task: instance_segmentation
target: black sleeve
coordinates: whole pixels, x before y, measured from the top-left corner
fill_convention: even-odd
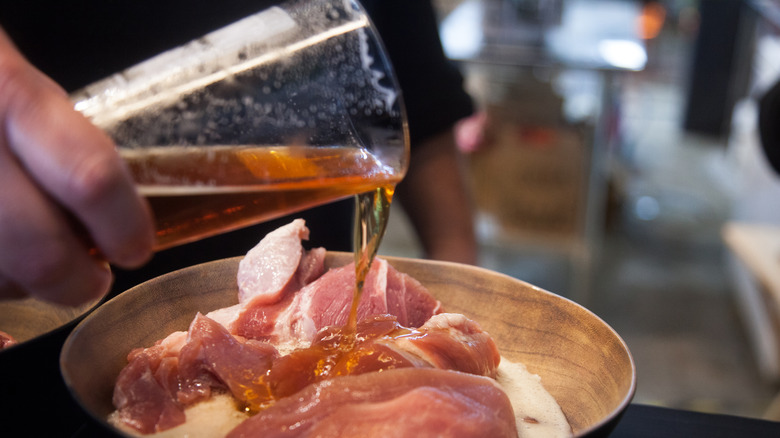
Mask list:
[[[455,65],[447,59],[443,52],[434,8],[429,0],[362,0],[384,43],[398,78],[407,110],[409,121],[410,136],[413,145],[426,138],[452,126],[456,121],[471,114],[473,110],[471,98],[463,89],[463,77]]]
[[[765,152],[766,157],[769,163],[777,174],[780,175],[780,82],[778,82],[761,97],[759,104],[759,115],[758,126],[761,144]]]
[[[259,11],[279,1],[269,0],[73,0],[54,2],[47,0],[4,1],[0,11],[0,24],[30,62],[70,92],[151,57],[161,52],[190,41],[216,29]]]
[[[77,0],[54,3],[42,0],[9,1],[0,11],[0,23],[31,62],[70,92],[76,89],[150,57],[166,49],[185,43],[214,29],[268,7],[279,0],[236,0],[224,1],[202,0]],[[439,37],[435,12],[430,0],[362,0],[380,33],[396,71],[409,117],[410,133],[413,144],[448,127],[472,111],[471,100],[462,87],[462,76],[444,55]]]

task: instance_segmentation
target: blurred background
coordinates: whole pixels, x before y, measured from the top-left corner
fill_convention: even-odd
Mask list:
[[[635,402],[700,411],[780,420],[780,178],[770,168],[762,154],[757,128],[757,102],[780,77],[780,2],[743,0],[437,0],[443,48],[463,73],[479,112],[457,129],[465,173],[474,196],[482,266],[516,277],[583,304],[607,322],[626,340],[639,369]],[[420,256],[402,210],[395,209],[381,252],[388,255]]]

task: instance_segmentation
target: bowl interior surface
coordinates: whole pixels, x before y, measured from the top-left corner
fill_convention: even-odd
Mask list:
[[[590,311],[571,301],[511,277],[481,268],[451,263],[390,257],[384,257],[397,269],[417,279],[442,302],[446,311],[461,313],[477,321],[495,340],[503,357],[526,365],[529,371],[539,375],[544,386],[558,402],[577,436],[586,435],[603,427],[621,414],[633,397],[636,384],[635,366],[627,346],[615,331]],[[175,330],[186,330],[197,311],[204,313],[237,303],[236,274],[240,256],[199,265],[164,275],[132,288],[99,307],[81,322],[65,341],[60,360],[62,374],[73,395],[85,410],[101,422],[113,411],[111,400],[115,379],[125,364],[128,352],[135,347],[147,347]],[[352,253],[329,252],[325,262],[328,267],[342,266],[352,260]]]
[[[19,344],[0,350],[0,355],[14,351],[17,346],[34,340],[44,335],[73,323],[96,307],[100,299],[95,300],[79,306],[63,306],[32,298],[5,300],[0,301],[0,330],[10,334]]]

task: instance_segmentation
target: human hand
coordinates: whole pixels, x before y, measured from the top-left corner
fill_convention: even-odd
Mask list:
[[[4,32],[0,29],[0,298],[31,296],[68,305],[80,304],[104,295],[109,289],[112,279],[109,262],[127,268],[139,267],[150,257],[154,237],[150,210],[144,200],[138,195],[131,178],[109,137],[74,109],[64,90],[26,61]]]

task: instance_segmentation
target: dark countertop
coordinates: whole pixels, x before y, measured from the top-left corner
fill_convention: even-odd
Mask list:
[[[631,404],[609,438],[623,438],[662,437],[669,438],[676,437],[683,438],[706,437],[710,438],[727,437],[780,437],[780,423],[727,415],[702,413],[637,404]]]
[[[625,412],[621,420],[610,434],[606,435],[610,438],[692,438],[701,437],[714,438],[749,437],[754,438],[771,437],[775,438],[780,436],[780,423],[766,421],[741,417],[699,413],[638,404],[631,404]],[[74,432],[71,436],[75,438],[97,437],[106,432],[99,428],[93,423],[85,423],[82,428]]]

